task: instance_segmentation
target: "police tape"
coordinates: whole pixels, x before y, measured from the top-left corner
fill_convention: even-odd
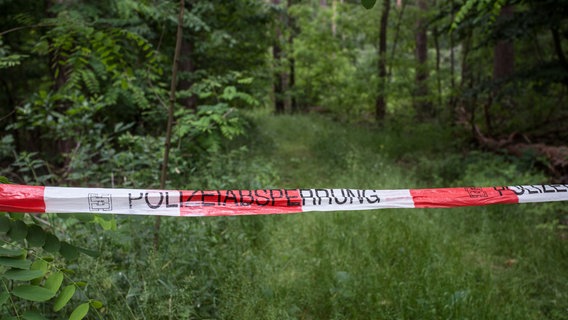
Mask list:
[[[568,201],[568,184],[527,185],[496,187],[478,187],[388,190],[328,189],[272,189],[250,190],[165,190],[90,188],[52,187],[0,184],[0,211],[13,212],[46,213],[88,213],[175,216],[221,216],[283,214],[316,211],[336,211],[369,210],[391,208],[446,208],[539,202]]]

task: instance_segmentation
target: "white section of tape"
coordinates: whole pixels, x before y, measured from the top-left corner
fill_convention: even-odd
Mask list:
[[[117,214],[180,216],[178,191],[172,191],[141,190],[131,189],[80,188],[79,188],[46,187],[44,193],[44,199],[46,207],[46,212],[69,213],[82,212],[82,213]],[[170,197],[170,193],[176,194]]]
[[[300,195],[303,199],[302,208],[302,212],[313,211],[335,211],[358,210],[368,210],[390,208],[414,208],[414,201],[408,189],[394,190],[368,190],[346,189],[300,189]]]
[[[568,184],[554,184],[552,185],[529,185],[509,186],[508,188],[514,192],[517,196],[519,200],[519,203],[546,202],[560,201],[564,201],[568,200]]]

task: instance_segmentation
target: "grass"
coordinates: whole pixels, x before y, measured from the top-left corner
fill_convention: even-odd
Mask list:
[[[106,318],[187,319],[568,319],[568,247],[556,218],[566,214],[565,204],[552,204],[499,206],[441,210],[401,209],[354,212],[325,212],[290,215],[205,218],[163,218],[161,251],[153,252],[150,245],[152,219],[128,218],[116,233],[106,233],[105,245],[112,250],[90,267],[93,283],[100,283],[98,295],[106,296]],[[226,158],[212,159],[212,167],[222,167],[231,177],[208,171],[210,187],[239,188],[249,187],[310,188],[355,188],[386,189],[461,185],[506,185],[542,182],[542,176],[500,157],[479,153],[462,154],[451,147],[452,133],[426,127],[380,129],[333,122],[323,117],[302,115],[273,117],[264,115],[255,117],[256,129],[245,141],[247,149],[241,149],[227,162]]]
[[[248,279],[238,278],[239,287],[224,288],[223,318],[232,319],[468,319],[568,319],[568,266],[566,242],[549,230],[535,228],[545,213],[562,209],[559,205],[503,206],[442,210],[388,210],[361,212],[309,213],[291,216],[251,217],[246,219],[262,219],[265,243],[251,253],[255,258],[253,276]],[[273,163],[281,178],[281,186],[295,188],[370,188],[375,189],[410,188],[443,181],[432,168],[421,168],[420,159],[429,156],[445,162],[451,150],[440,156],[436,153],[445,149],[451,136],[442,132],[420,132],[420,127],[410,135],[412,150],[405,146],[404,134],[335,123],[319,117],[285,116],[261,119],[259,131],[273,138],[274,148],[255,151],[261,156],[252,161],[267,161]],[[483,179],[484,172],[468,173],[469,168],[463,168],[465,172],[458,180],[482,180],[487,185],[500,182],[504,184],[533,183],[530,179],[543,179],[537,174],[514,174],[524,181],[504,180],[508,177]],[[511,169],[512,165],[493,158],[486,170]],[[423,169],[431,169],[430,176],[413,174]],[[438,140],[435,146],[423,145],[432,137]]]

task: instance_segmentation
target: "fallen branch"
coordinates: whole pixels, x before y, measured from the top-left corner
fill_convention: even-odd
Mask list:
[[[532,154],[536,156],[538,162],[546,167],[552,175],[554,180],[560,180],[559,183],[568,181],[568,147],[564,146],[553,146],[540,143],[532,143],[529,138],[524,135],[515,132],[505,139],[496,139],[484,136],[478,127],[474,126],[476,139],[481,146],[495,152],[503,152],[518,157],[528,154]],[[539,158],[544,160],[538,160]]]

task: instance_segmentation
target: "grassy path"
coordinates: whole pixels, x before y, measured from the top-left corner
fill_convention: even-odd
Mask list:
[[[256,239],[254,247],[242,250],[234,273],[223,284],[223,317],[229,319],[568,319],[568,252],[566,244],[555,232],[535,227],[543,219],[539,213],[558,210],[559,206],[541,205],[537,206],[503,206],[442,210],[387,210],[360,212],[328,212],[266,217],[244,217],[242,223]],[[438,151],[422,144],[433,137],[415,136],[406,141],[394,132],[387,133],[354,126],[337,124],[318,117],[298,116],[264,117],[258,120],[260,139],[251,145],[252,155],[250,162],[261,161],[270,163],[279,177],[279,187],[300,188],[356,188],[385,189],[423,187],[435,182],[435,172],[416,174],[420,170],[433,169],[425,156],[426,167],[410,167],[404,164],[405,152],[412,152],[419,157],[421,148],[433,154]],[[473,174],[468,177],[472,182],[489,184],[501,181]],[[432,173],[433,180],[423,179]]]

